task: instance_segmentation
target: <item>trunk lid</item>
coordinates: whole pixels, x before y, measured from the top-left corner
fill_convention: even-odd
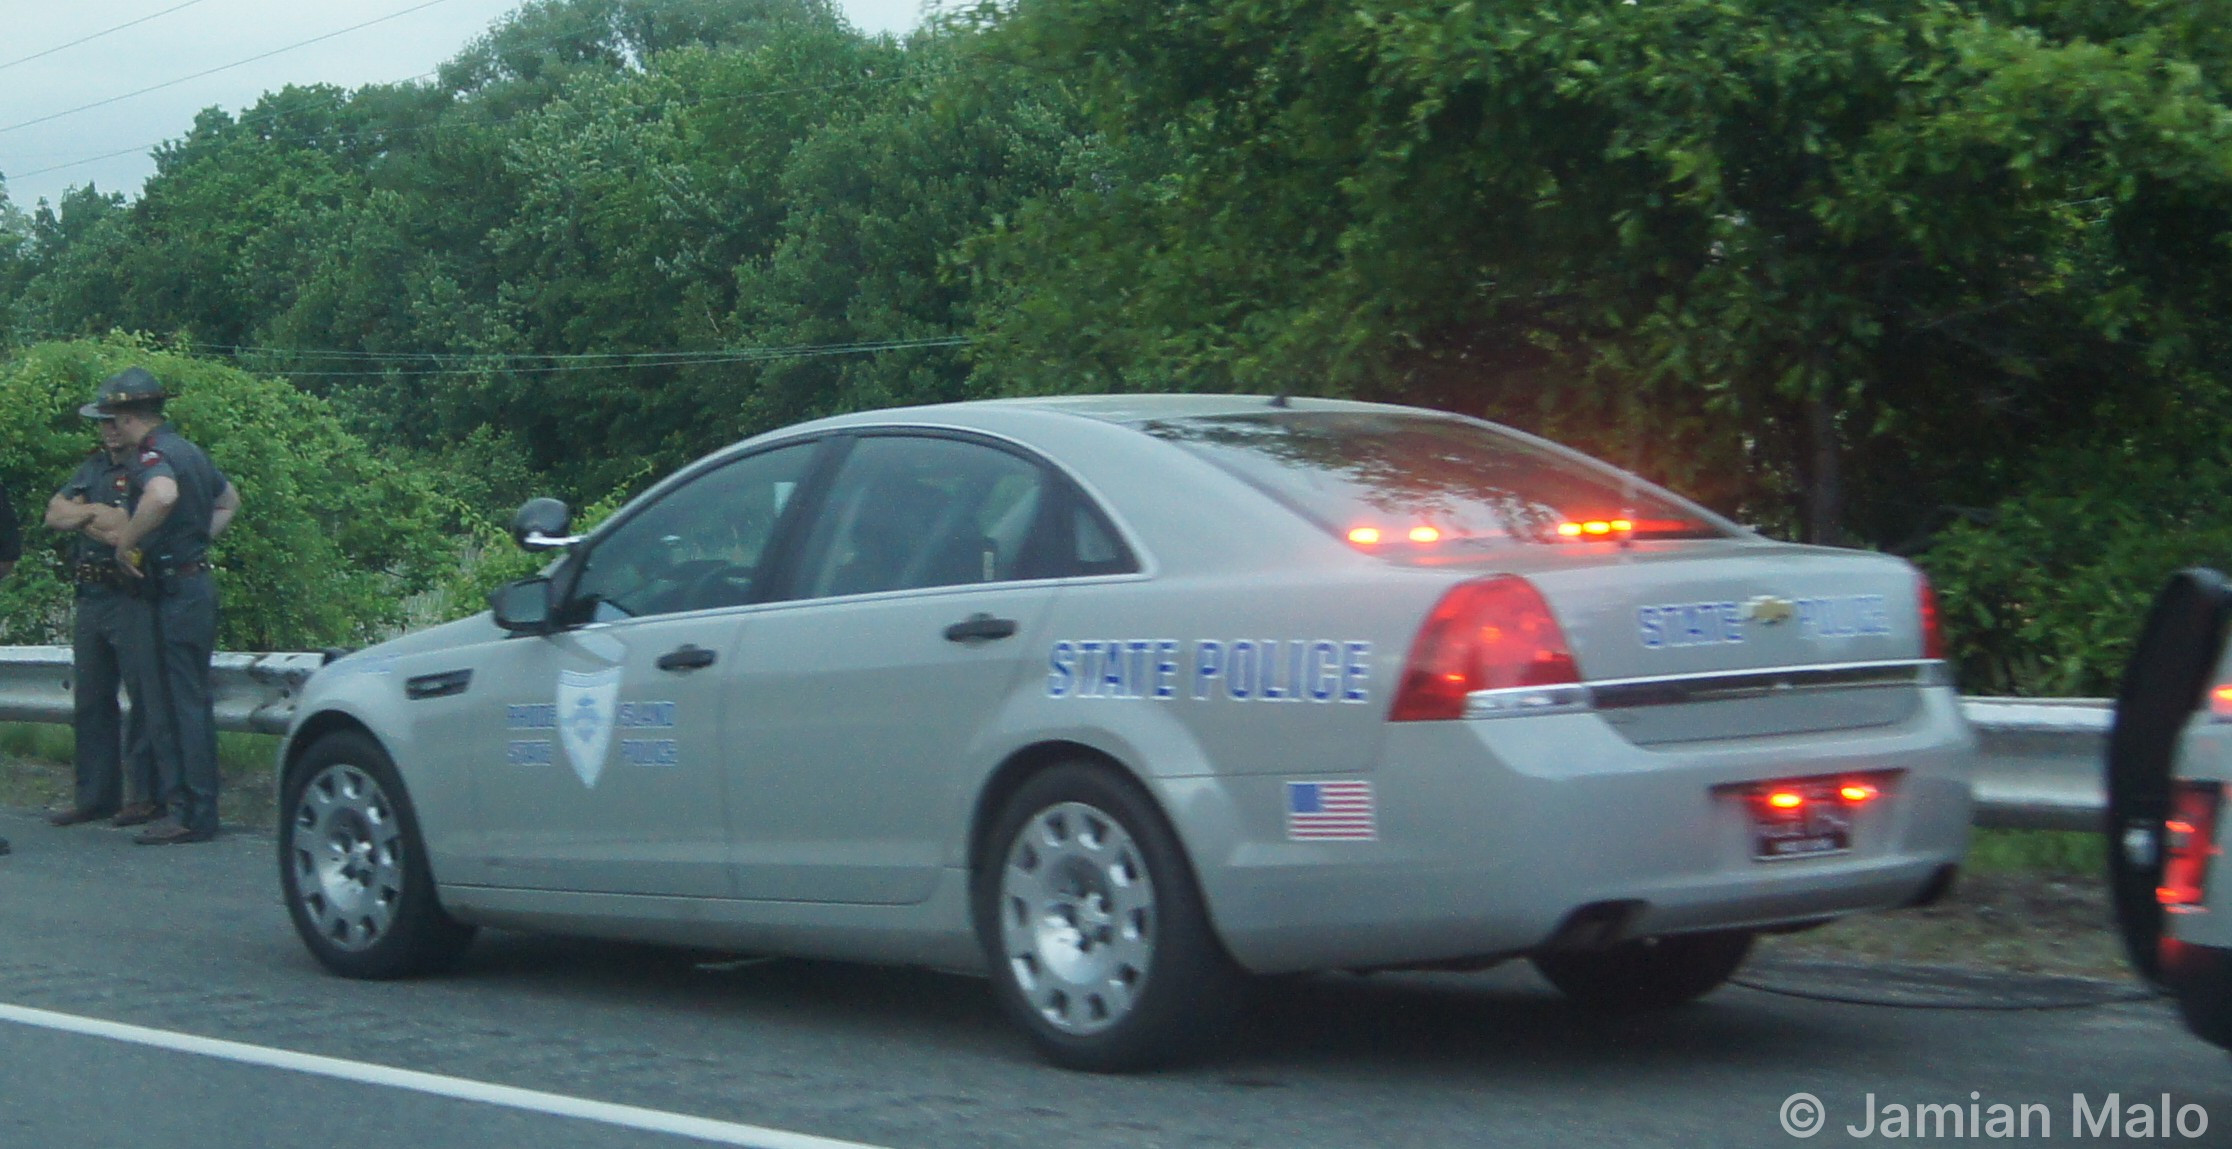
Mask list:
[[[1527,574],[1559,619],[1597,712],[1634,742],[1647,744],[1789,734],[1890,724],[1909,718],[1920,704],[1920,686],[1942,680],[1937,668],[1917,665],[1923,656],[1919,574],[1901,560],[1865,552],[1751,543],[1661,544]]]

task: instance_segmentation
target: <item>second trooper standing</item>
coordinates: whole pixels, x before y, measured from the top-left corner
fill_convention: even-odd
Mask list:
[[[113,415],[131,447],[127,455],[130,517],[119,532],[114,555],[127,577],[144,580],[156,650],[146,689],[155,719],[147,725],[170,817],[134,838],[141,845],[160,845],[209,841],[217,835],[219,775],[209,672],[218,625],[218,600],[208,560],[209,542],[227,527],[239,505],[239,494],[204,452],[165,422],[162,406],[170,396],[150,372],[134,366],[104,382],[95,409]]]

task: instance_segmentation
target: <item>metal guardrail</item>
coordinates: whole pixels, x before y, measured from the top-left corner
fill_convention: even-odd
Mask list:
[[[2101,766],[2112,710],[2106,699],[1964,699],[1963,710],[1980,739],[1974,774],[1978,826],[2093,830],[2099,828],[2105,804]],[[317,653],[218,653],[212,658],[212,694],[219,729],[274,734],[284,733],[298,694],[325,657]],[[0,721],[67,723],[72,719],[71,652],[67,647],[0,646]]]
[[[2112,703],[2105,699],[1968,698],[1962,707],[1979,740],[1973,775],[1977,805],[1975,823],[1982,827],[2095,830],[2102,826],[2106,804],[2103,763],[2113,712]]]
[[[284,733],[297,697],[313,672],[326,660],[319,653],[219,653],[213,656],[211,682],[216,724],[220,730],[276,734]],[[0,721],[67,723],[72,719],[72,652],[68,647],[0,646]]]

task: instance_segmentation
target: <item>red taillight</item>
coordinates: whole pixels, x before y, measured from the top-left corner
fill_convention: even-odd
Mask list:
[[[2232,720],[2232,685],[2217,685],[2211,691],[2209,697],[2209,706],[2212,718],[2219,721]]]
[[[1940,660],[1945,659],[1945,649],[1939,617],[1938,603],[1934,591],[1927,578],[1918,574],[1918,600],[1923,659]]]
[[[2220,852],[2216,845],[2216,825],[2223,787],[2217,783],[2179,782],[2172,789],[2170,817],[2165,821],[2163,882],[2156,891],[2158,902],[2167,907],[2196,906],[2204,904],[2211,859]]]
[[[1579,683],[1578,669],[1559,625],[1539,592],[1522,577],[1501,576],[1460,584],[1445,595],[1426,619],[1414,641],[1389,717],[1396,722],[1463,718],[1468,694],[1475,691]]]

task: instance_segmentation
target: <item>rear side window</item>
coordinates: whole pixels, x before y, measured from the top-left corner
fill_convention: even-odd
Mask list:
[[[1622,480],[1620,472],[1588,466],[1501,431],[1467,421],[1424,414],[1294,411],[1156,421],[1142,425],[1146,432],[1195,452],[1360,548],[1391,553],[1447,554],[1521,543],[1555,544],[1610,539],[1692,539],[1726,537],[1729,533],[1689,507]]]
[[[1031,462],[1010,453],[974,443],[938,437],[874,436],[861,439],[841,468],[806,545],[807,565],[800,597],[812,598],[1014,580],[1026,575],[1049,487],[1046,473]]]

